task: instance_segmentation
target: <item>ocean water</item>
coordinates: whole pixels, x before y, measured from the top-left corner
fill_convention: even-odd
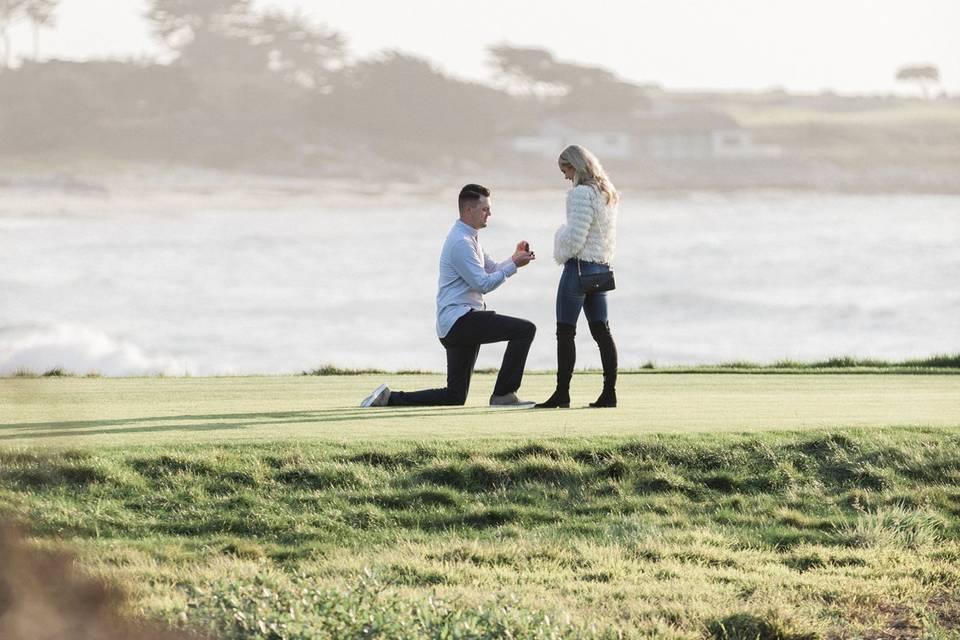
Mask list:
[[[78,372],[184,375],[299,372],[328,362],[349,367],[444,369],[446,359],[433,331],[439,247],[456,215],[448,202],[309,207],[209,209],[199,200],[167,214],[147,214],[110,209],[95,215],[0,215],[0,373],[61,367]],[[960,196],[793,194],[753,194],[646,197],[627,194],[621,207],[615,271],[619,288],[609,296],[612,331],[618,342],[622,366],[716,363],[735,360],[813,359],[839,355],[896,359],[960,351]],[[554,367],[554,295],[561,268],[551,260],[553,231],[563,221],[563,192],[495,196],[489,227],[480,233],[483,247],[497,259],[507,258],[518,240],[528,240],[539,258],[486,297],[490,309],[533,320],[539,328],[527,365],[535,370]],[[599,367],[598,353],[581,318],[578,366]],[[504,345],[484,346],[477,366],[498,367]]]

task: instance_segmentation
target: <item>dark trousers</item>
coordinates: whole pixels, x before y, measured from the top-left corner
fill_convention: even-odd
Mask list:
[[[464,405],[466,401],[471,379],[481,344],[509,341],[503,359],[494,390],[494,395],[505,395],[517,391],[521,385],[526,359],[536,331],[535,325],[527,320],[497,314],[492,311],[470,311],[459,319],[440,342],[445,347],[447,356],[447,387],[440,389],[432,389],[412,392],[392,391],[389,400],[390,406]]]

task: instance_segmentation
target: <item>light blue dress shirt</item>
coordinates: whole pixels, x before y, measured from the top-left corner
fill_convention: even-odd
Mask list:
[[[487,309],[482,295],[497,288],[509,277],[516,273],[517,268],[511,258],[498,264],[483,251],[478,238],[478,230],[458,220],[451,229],[443,246],[440,258],[437,301],[437,333],[440,338],[445,337],[457,320],[470,311]]]

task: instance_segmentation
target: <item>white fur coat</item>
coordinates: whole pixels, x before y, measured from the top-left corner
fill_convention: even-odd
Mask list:
[[[586,261],[610,264],[615,248],[617,207],[616,203],[607,203],[604,195],[595,187],[588,185],[578,185],[568,192],[566,202],[566,223],[555,232],[554,257],[557,263],[562,264],[573,257]]]

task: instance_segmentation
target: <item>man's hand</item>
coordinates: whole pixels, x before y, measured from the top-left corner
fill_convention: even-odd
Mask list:
[[[516,251],[512,257],[514,264],[519,268],[529,264],[529,262],[535,259],[535,254],[530,249],[529,243],[525,241],[521,241],[517,244]]]

